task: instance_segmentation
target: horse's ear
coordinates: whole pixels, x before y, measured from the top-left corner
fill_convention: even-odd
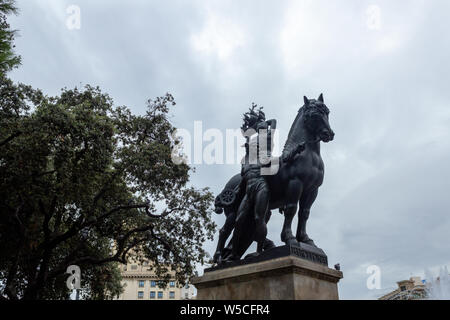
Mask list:
[[[304,95],[304,100],[305,106],[309,105],[309,99],[305,96]]]
[[[324,103],[324,101],[323,94],[321,93],[318,99],[318,101],[321,101],[319,102]]]

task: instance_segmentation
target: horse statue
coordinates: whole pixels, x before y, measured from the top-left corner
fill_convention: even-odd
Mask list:
[[[320,152],[320,141],[327,143],[334,139],[334,133],[329,124],[329,110],[324,101],[322,93],[317,100],[304,97],[304,104],[299,110],[290,130],[283,152],[283,156],[289,153],[301,143],[305,144],[305,149],[290,162],[280,167],[276,174],[266,176],[270,191],[269,211],[266,217],[267,223],[270,218],[270,210],[279,209],[284,215],[284,222],[281,233],[281,241],[288,245],[296,244],[300,242],[315,246],[314,242],[307,234],[306,227],[310,214],[310,209],[318,194],[318,189],[322,185],[324,176],[324,165]],[[225,211],[227,218],[224,227],[220,230],[218,244],[214,258],[215,263],[220,263],[230,252],[231,242],[225,249],[225,243],[233,229],[236,218],[236,212],[243,198],[243,193],[240,187],[242,179],[241,175],[237,174],[230,179],[221,193],[217,197],[215,202],[216,214]],[[246,232],[243,238],[242,255],[254,240],[252,232]],[[295,237],[292,231],[292,221],[298,211],[298,224]],[[274,247],[273,242],[266,238],[265,249]],[[247,217],[248,230],[252,230],[252,217]]]

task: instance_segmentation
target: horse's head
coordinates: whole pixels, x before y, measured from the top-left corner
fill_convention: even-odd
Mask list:
[[[305,95],[304,100],[305,105],[302,107],[304,116],[303,117],[305,125],[307,129],[315,138],[324,142],[329,142],[333,140],[335,135],[329,124],[329,110],[325,104],[322,93],[317,100],[313,99],[308,99]]]

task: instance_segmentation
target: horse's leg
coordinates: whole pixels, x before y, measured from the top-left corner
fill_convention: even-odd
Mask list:
[[[224,226],[220,229],[219,234],[219,238],[217,247],[216,251],[214,255],[214,262],[219,263],[222,257],[222,253],[224,249],[225,243],[228,238],[233,230],[235,223],[236,217],[236,213],[234,209],[225,209],[226,219]]]
[[[264,243],[263,250],[268,250],[272,248],[276,247],[273,241],[267,238],[266,238]],[[270,219],[272,212],[271,214],[271,210],[267,210],[265,222],[266,222],[266,227]]]
[[[271,217],[271,210],[267,210],[266,216],[265,218],[265,222],[267,225]]]
[[[229,256],[229,260],[239,260],[240,258],[247,248],[243,248],[247,245],[243,243],[242,238],[246,238],[244,236],[247,215],[250,208],[249,199],[246,194],[240,205],[238,210],[232,239],[231,244],[232,242],[232,253],[230,258]]]
[[[268,209],[269,201],[269,191],[266,186],[257,192],[255,199],[254,209],[255,223],[255,239],[257,243],[257,252],[260,253],[263,251],[264,243],[266,239],[267,234],[266,217]]]
[[[304,192],[299,202],[300,209],[298,218],[299,218],[296,236],[297,241],[309,244],[315,246],[313,240],[309,238],[306,232],[306,226],[310,213],[310,209],[316,198],[318,193],[318,188],[317,188],[310,192]]]
[[[291,180],[288,185],[286,201],[286,205],[284,209],[284,214],[285,218],[281,235],[281,241],[287,244],[295,244],[297,243],[296,239],[293,235],[291,225],[292,227],[292,222],[293,218],[297,212],[298,206],[298,200],[302,192],[303,186],[301,180]]]

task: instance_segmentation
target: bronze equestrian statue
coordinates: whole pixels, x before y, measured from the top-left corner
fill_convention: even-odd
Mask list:
[[[264,222],[268,222],[270,218],[270,210],[278,208],[284,214],[285,218],[281,234],[281,240],[287,244],[296,244],[300,242],[315,246],[313,240],[307,235],[306,226],[310,213],[310,209],[317,196],[318,188],[322,185],[324,174],[324,165],[320,153],[320,141],[327,142],[334,140],[334,133],[330,127],[328,119],[329,111],[321,94],[317,100],[304,97],[304,105],[300,108],[289,133],[281,158],[279,169],[274,175],[265,175],[264,178],[268,186],[268,211],[264,217]],[[214,258],[215,262],[220,263],[222,259],[227,260],[234,260],[239,259],[255,239],[255,215],[248,212],[253,210],[243,210],[241,221],[230,244],[224,249],[225,242],[238,220],[237,213],[245,197],[246,193],[243,189],[244,180],[242,175],[238,174],[232,177],[222,192],[216,199],[216,212],[226,211],[227,220],[219,235],[219,242]],[[267,238],[262,246],[261,241],[261,234],[258,238],[258,250],[271,248],[275,245]],[[292,221],[298,210],[298,225],[295,237],[292,231]]]

